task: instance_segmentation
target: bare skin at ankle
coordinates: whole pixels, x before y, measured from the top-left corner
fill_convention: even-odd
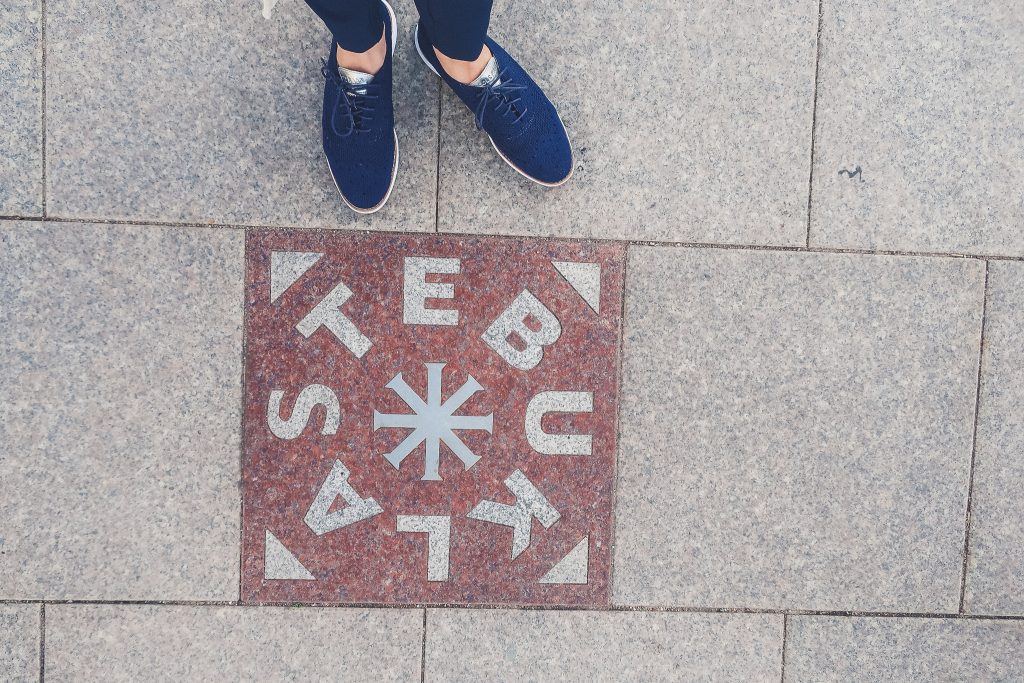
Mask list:
[[[382,31],[382,38],[366,52],[351,52],[337,45],[337,60],[339,65],[345,68],[373,75],[379,71],[386,57],[387,52],[386,31]],[[435,53],[442,67],[447,74],[460,83],[469,84],[481,74],[491,58],[492,54],[488,47],[484,45],[479,56],[473,61],[458,60],[448,57],[434,48]]]
[[[387,52],[386,31],[382,31],[382,38],[366,52],[352,52],[345,50],[338,44],[337,51],[337,63],[344,68],[374,75],[378,72],[383,65]]]
[[[479,57],[472,61],[456,60],[446,56],[434,48],[434,52],[445,72],[458,82],[468,85],[481,74],[491,58],[492,54],[488,47],[484,45]]]

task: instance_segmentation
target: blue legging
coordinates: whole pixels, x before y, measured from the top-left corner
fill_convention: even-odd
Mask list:
[[[453,59],[471,61],[479,57],[487,31],[490,15],[492,0],[414,0],[420,17],[434,44],[441,53]],[[380,0],[305,0],[324,22],[342,48],[355,52],[366,51],[380,40],[383,30],[383,7]]]

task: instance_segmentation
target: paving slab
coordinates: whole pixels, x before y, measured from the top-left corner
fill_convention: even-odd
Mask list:
[[[974,260],[639,247],[629,251],[624,333],[622,406],[612,602],[651,605],[907,611],[957,611],[981,327],[984,265]]]
[[[987,0],[967,4],[949,0],[915,0],[898,3],[870,0],[824,1],[817,101],[811,243],[822,246],[1024,256],[1024,202],[1018,175],[1024,153],[1024,4]]]
[[[251,233],[248,248],[242,599],[256,602],[564,604],[607,605],[611,548],[618,384],[618,357],[625,249],[621,244],[519,239],[263,231]]]
[[[805,243],[817,16],[818,4],[812,0],[786,0],[769,4],[753,1],[600,0],[586,3],[499,3],[494,8],[490,33],[528,69],[559,109],[577,156],[574,177],[564,186],[548,190],[522,177],[498,158],[484,134],[475,131],[472,114],[446,90],[443,98],[440,167],[439,230],[444,231],[615,238],[668,241],[796,245]]]
[[[967,619],[835,617],[790,616],[787,631],[785,681],[922,681],[1001,681],[1020,680],[1024,675],[1024,662],[1019,655],[1024,649],[1024,622]]]
[[[648,681],[713,680],[778,681],[781,673],[782,619],[780,615],[563,611],[449,610],[428,609],[427,618],[425,681],[606,681],[639,680]],[[467,634],[471,634],[472,647],[466,648]]]
[[[0,8],[0,215],[38,216],[42,214],[42,77],[41,0],[6,0]]]
[[[0,599],[237,599],[238,565],[243,235],[240,231],[0,222],[0,373],[6,394],[0,414]]]
[[[274,680],[337,680],[343,671],[345,680],[419,681],[422,640],[422,612],[418,610],[350,610],[346,609],[115,605],[56,605],[47,608],[46,673],[47,681],[135,681],[144,680],[167,681],[202,680],[231,681]]]
[[[1024,486],[1024,356],[1020,333],[1024,328],[1024,263],[994,262],[989,263],[989,287],[973,491],[968,574],[966,583],[965,606],[968,612],[990,614],[1024,614],[1024,515],[1021,508],[1020,493]]]
[[[270,21],[261,18],[259,3],[252,0],[210,3],[202,0],[127,4],[114,0],[75,0],[47,4],[47,126],[49,207],[51,215],[145,221],[175,221],[433,231],[435,210],[438,83],[422,69],[413,67],[414,52],[410,37],[415,15],[412,0],[396,2],[400,30],[395,61],[396,126],[400,140],[401,164],[398,182],[387,207],[370,218],[353,213],[339,198],[321,148],[322,77],[319,60],[328,54],[331,37],[304,2],[279,2]]]
[[[39,680],[40,645],[40,606],[32,604],[0,605],[0,680],[13,682]]]

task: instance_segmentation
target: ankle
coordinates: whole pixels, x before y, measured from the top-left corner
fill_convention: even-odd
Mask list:
[[[344,49],[338,44],[337,49],[337,61],[340,67],[373,75],[377,73],[383,65],[387,53],[386,30],[382,30],[382,38],[366,52],[352,52]]]
[[[474,60],[470,61],[458,60],[445,56],[435,47],[434,52],[441,66],[448,75],[458,82],[468,85],[481,74],[493,55],[488,47],[484,45],[479,56]]]

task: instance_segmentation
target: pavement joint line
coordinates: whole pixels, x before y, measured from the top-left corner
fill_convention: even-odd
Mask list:
[[[40,603],[39,618],[39,681],[42,683],[45,679],[45,603]]]
[[[247,305],[247,288],[245,282],[245,271],[249,262],[249,230],[245,230],[243,234],[243,281],[241,291],[242,324],[240,364],[241,368],[241,388],[239,412],[238,475],[236,479],[236,489],[239,503],[238,584],[238,601],[242,598],[242,578],[244,570],[244,549],[241,536],[244,528],[244,512],[245,498],[243,488],[243,481],[245,453],[245,416],[248,397],[246,378],[246,363],[248,344],[249,307]]]
[[[789,616],[788,613],[783,613],[782,645],[781,652],[781,656],[780,679],[781,683],[785,683],[786,650],[788,635],[788,620]]]
[[[965,614],[966,589],[970,547],[969,548],[972,509],[972,501],[976,464],[981,402],[981,390],[985,349],[985,332],[989,292],[989,264],[986,260],[985,265],[984,281],[982,301],[981,326],[976,380],[976,390],[972,442],[966,502],[962,567],[961,568],[959,602],[958,613]]]
[[[261,608],[281,607],[302,608],[361,609],[460,609],[536,611],[665,613],[776,615],[824,617],[941,619],[972,621],[1003,621],[1024,622],[1024,614],[970,614],[955,612],[907,612],[848,610],[826,610],[777,608],[610,605],[545,605],[426,603],[356,603],[346,604],[311,602],[266,602],[162,600],[46,599],[0,599],[0,604],[29,604],[77,606],[124,606]]]
[[[738,244],[693,242],[634,240],[590,237],[536,236],[478,232],[473,233],[453,232],[432,233],[424,231],[380,230],[272,225],[156,221],[143,219],[137,220],[59,217],[49,216],[0,215],[0,221],[22,222],[107,225],[123,225],[141,227],[155,227],[314,232],[336,234],[415,236],[433,235],[453,238],[482,237],[502,239],[526,239],[540,242],[551,241],[623,244],[634,247],[641,246],[722,250],[761,251],[783,253],[833,254],[968,259],[987,261],[1001,261],[1024,262],[1024,256],[957,252],[869,249],[819,246]]]
[[[427,608],[423,608],[421,651],[420,683],[425,683],[426,653],[427,623]]]
[[[631,250],[627,248],[623,256],[623,274],[622,281],[623,285],[621,301],[618,336],[618,355],[616,372],[618,400],[614,426],[614,433],[616,437],[614,467],[612,474],[612,502],[613,520],[619,518],[617,507],[619,498],[619,459],[622,448],[621,432],[623,404],[622,396],[624,383],[624,372],[623,367],[625,350],[626,316],[626,304],[630,255]],[[614,592],[616,569],[615,557],[616,537],[615,525],[613,522],[609,542],[609,551],[611,559],[608,579],[609,591]]]
[[[813,181],[814,173],[816,116],[817,112],[819,75],[823,22],[823,0],[818,0],[817,30],[815,44],[815,61],[812,100],[812,116],[810,137],[809,172],[807,207],[807,220],[805,240],[805,246],[809,248],[811,240],[812,206],[813,198]]]
[[[47,101],[46,83],[47,65],[47,52],[46,25],[47,9],[46,0],[40,0],[40,86],[41,108],[40,116],[41,126],[40,144],[41,148],[41,208],[42,216],[46,218],[48,211],[47,200],[48,196],[47,187],[47,139],[46,135],[47,129],[46,121]]]

